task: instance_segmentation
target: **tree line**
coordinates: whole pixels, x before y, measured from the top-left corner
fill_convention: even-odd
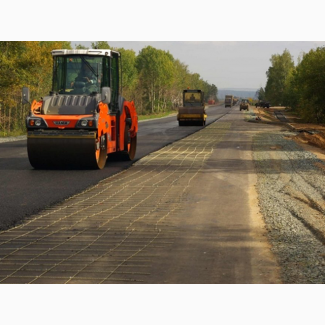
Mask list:
[[[120,50],[122,59],[122,81],[123,97],[134,101],[139,115],[155,114],[173,110],[182,104],[182,91],[187,88],[194,89],[200,89],[205,92],[205,98],[217,100],[218,89],[214,84],[210,84],[202,79],[199,74],[190,72],[187,65],[172,56],[169,52],[149,46],[145,47],[137,54],[132,50],[111,47],[106,41],[91,42],[91,48]],[[25,131],[25,118],[29,111],[28,105],[22,105],[21,92],[23,86],[29,86],[31,93],[31,98],[39,99],[50,92],[52,84],[52,60],[51,51],[55,49],[73,49],[71,42],[63,41],[0,41],[0,136],[5,136],[10,134],[21,133]],[[73,47],[79,49],[86,49],[79,43]]]
[[[297,112],[303,119],[309,122],[325,123],[325,47],[318,47],[315,49],[311,49],[308,53],[304,53],[299,57],[297,65],[295,65],[293,58],[286,48],[282,54],[273,54],[270,59],[271,65],[266,73],[267,77],[266,87],[257,90],[256,97],[260,100],[266,100],[271,102],[272,106],[282,105],[290,108]]]

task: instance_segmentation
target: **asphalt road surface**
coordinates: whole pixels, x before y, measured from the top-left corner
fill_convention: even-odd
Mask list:
[[[252,156],[252,139],[256,133],[273,130],[271,125],[246,122],[250,112],[240,112],[238,107],[234,107],[215,122],[192,131],[197,131],[182,139],[144,156],[128,168],[100,182],[83,192],[59,203],[46,208],[25,219],[24,223],[6,231],[0,231],[0,283],[179,283],[280,283],[278,267],[267,239],[265,225],[259,210],[255,186],[257,179]],[[165,123],[172,126],[166,129],[159,125],[162,121],[145,122],[141,127],[145,138],[159,143],[158,139],[172,140],[176,121],[166,119]],[[60,172],[43,171],[41,175],[48,176],[46,180],[55,186],[54,176],[60,176]],[[77,178],[96,174],[88,173],[75,174]],[[35,191],[29,191],[24,189],[33,196]],[[183,128],[178,132],[189,132]],[[147,123],[155,123],[151,127]]]
[[[104,179],[121,171],[131,166],[135,162],[115,161],[107,161],[105,168],[102,170],[34,170],[30,165],[27,154],[26,140],[21,141],[0,143],[0,229],[5,229],[18,224],[26,217],[54,204],[62,201],[82,191]],[[201,126],[197,126],[179,127],[175,116],[171,117],[140,122],[139,127],[137,151],[135,161],[175,141],[185,137],[201,129]],[[207,121],[207,125],[213,122],[231,110],[221,105],[219,106],[211,106],[207,111],[208,116]]]

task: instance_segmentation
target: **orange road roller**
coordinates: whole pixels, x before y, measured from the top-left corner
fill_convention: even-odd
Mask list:
[[[30,163],[35,169],[66,168],[101,169],[105,167],[108,155],[113,154],[124,160],[133,160],[136,153],[138,125],[138,118],[133,101],[127,101],[122,97],[121,76],[121,55],[118,51],[102,49],[74,50],[52,50],[53,64],[53,74],[52,89],[49,94],[38,101],[34,100],[31,104],[31,110],[26,119],[27,135],[27,150]],[[30,93],[28,86],[22,89],[23,103],[29,103]]]

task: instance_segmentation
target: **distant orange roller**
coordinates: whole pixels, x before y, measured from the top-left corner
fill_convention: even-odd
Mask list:
[[[187,89],[183,91],[183,106],[178,108],[177,121],[178,119],[179,126],[192,125],[205,125],[207,116],[205,109],[204,97],[204,93],[200,90],[193,90]]]

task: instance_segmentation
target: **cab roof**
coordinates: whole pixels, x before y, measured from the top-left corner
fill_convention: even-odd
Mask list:
[[[121,54],[117,51],[115,51],[108,49],[83,49],[73,50],[63,49],[60,49],[56,50],[52,50],[52,56],[56,56],[75,55],[83,55],[102,56],[111,56],[111,53],[118,53],[119,55]]]

